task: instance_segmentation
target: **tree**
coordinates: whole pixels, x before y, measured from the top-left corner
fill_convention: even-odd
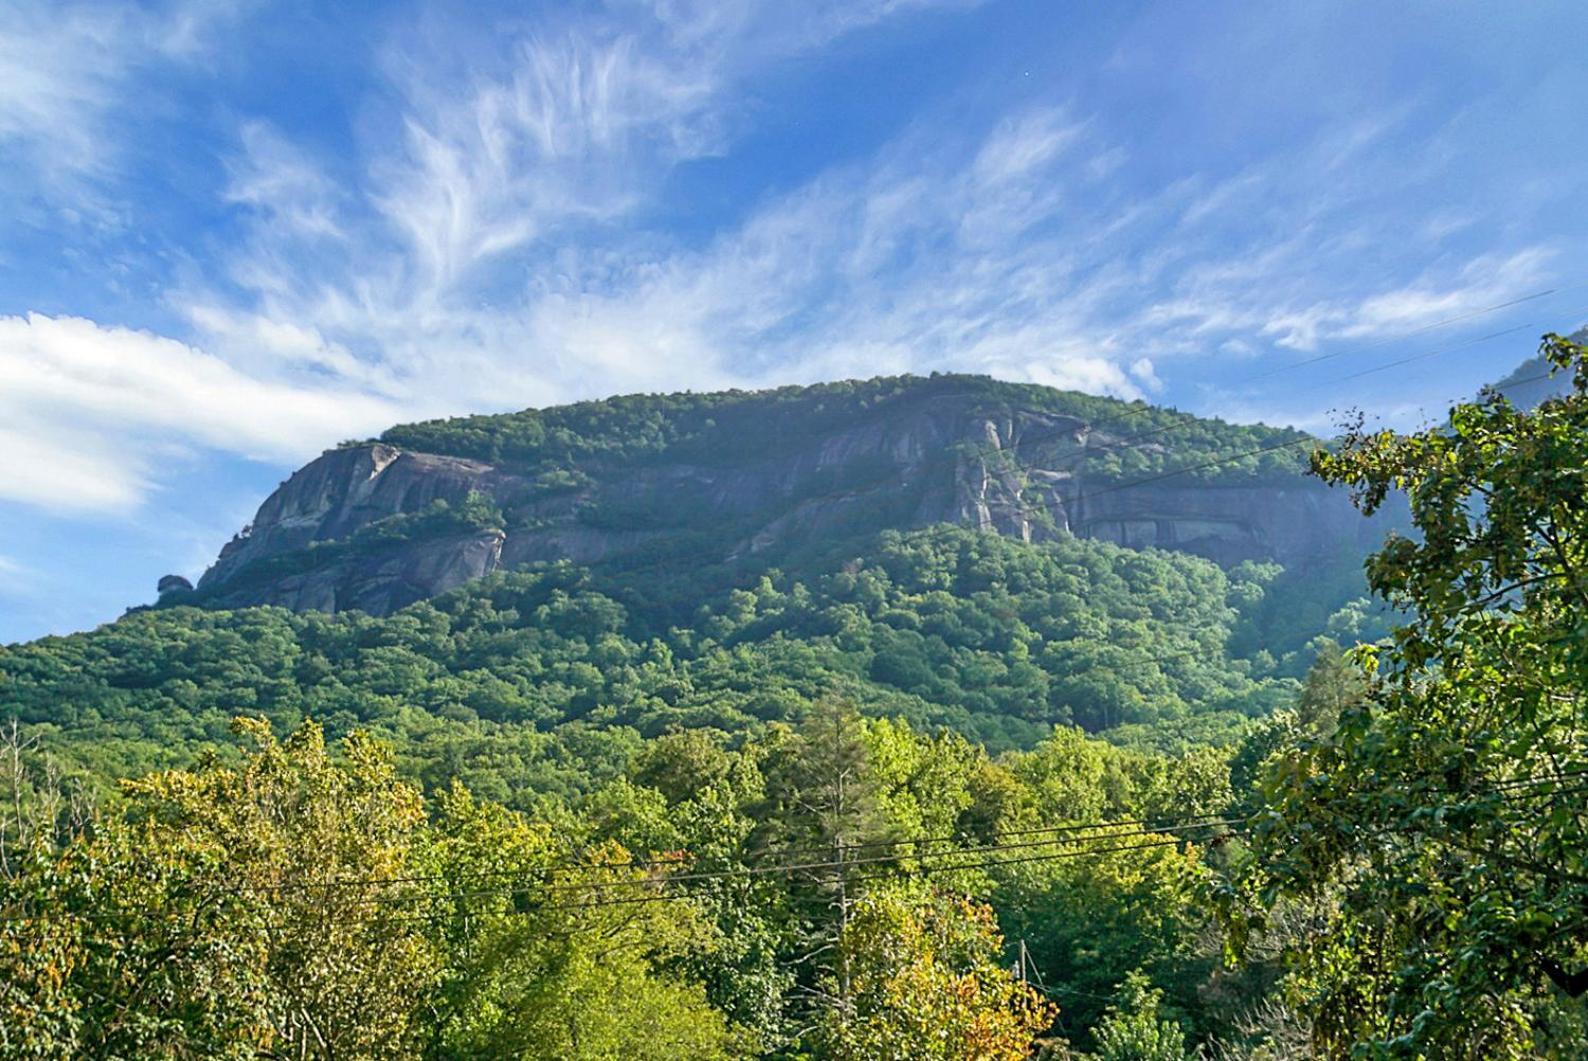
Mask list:
[[[1212,963],[1193,946],[1206,919],[1199,892],[1205,874],[1198,850],[1179,851],[1169,836],[1105,839],[1056,850],[1067,857],[998,868],[999,886],[994,896],[1006,934],[1023,941],[1043,983],[1060,993],[1064,1006],[1058,1031],[1077,1041],[1101,1018],[1103,1004],[1118,987],[1122,976],[1134,968],[1174,991],[1174,1002],[1184,1007],[1196,1003],[1196,988]],[[1101,848],[1098,854],[1085,854],[1085,847]]]
[[[1363,511],[1376,510],[1393,488],[1407,491],[1419,539],[1392,537],[1367,565],[1372,590],[1411,616],[1386,647],[1359,649],[1358,660],[1377,675],[1366,698],[1344,704],[1333,734],[1305,739],[1292,754],[1271,757],[1263,787],[1270,806],[1255,832],[1253,894],[1262,910],[1313,902],[1327,911],[1326,922],[1294,944],[1292,989],[1298,1008],[1313,1016],[1316,1046],[1330,1055],[1355,1050],[1393,1056],[1534,1057],[1559,1025],[1562,1001],[1588,990],[1588,819],[1579,795],[1588,766],[1584,692],[1588,682],[1588,350],[1547,335],[1541,353],[1558,370],[1574,372],[1571,393],[1522,413],[1494,392],[1453,408],[1446,426],[1409,435],[1349,433],[1338,453],[1314,456],[1317,474],[1352,488]],[[1581,1056],[1581,1040],[1561,1055]]]
[[[827,1010],[817,1038],[824,1053],[839,1059],[940,1059],[944,1061],[1016,1061],[1030,1056],[1035,1036],[1049,1025],[1056,1009],[999,963],[1002,943],[991,908],[940,892],[898,886],[876,889],[858,902],[839,942],[850,978],[851,1011]]]
[[[828,1014],[842,1024],[854,1011],[851,954],[840,945],[862,887],[853,882],[847,865],[868,855],[876,857],[887,832],[861,721],[850,703],[830,695],[813,704],[805,722],[767,759],[765,798],[758,816],[764,824],[755,842],[765,852],[809,867],[790,883],[790,897],[799,949],[793,960],[802,970],[797,990],[806,1003],[800,1008],[809,1020]]]
[[[1034,793],[1040,817],[1045,821],[1092,822],[1103,816],[1108,804],[1108,795],[1104,780],[1108,767],[1110,748],[1101,742],[1091,740],[1077,727],[1059,726],[1030,754],[1019,757],[1015,771]]]
[[[1362,703],[1370,684],[1360,664],[1335,642],[1323,639],[1293,708],[1277,711],[1247,734],[1229,764],[1230,782],[1237,794],[1243,798],[1242,809],[1251,812],[1260,796],[1256,790],[1259,775],[1270,755],[1288,754],[1301,742],[1318,742],[1333,736],[1345,709]]]
[[[5,982],[6,1027],[34,1027],[27,1040],[45,1056],[57,1051],[78,1056],[247,1056],[256,1050],[281,1048],[301,1057],[389,1056],[412,1048],[415,1007],[437,972],[436,957],[413,919],[391,915],[414,893],[405,876],[409,844],[424,815],[418,791],[396,779],[391,753],[358,734],[344,741],[342,763],[332,762],[319,728],[308,722],[279,744],[262,721],[240,720],[238,726],[256,745],[236,770],[212,761],[195,771],[166,771],[123,785],[123,805],[57,850],[33,844],[29,863],[8,880],[0,904],[20,914],[0,927],[0,982]]]
[[[1097,1049],[1090,1056],[1096,1061],[1189,1061],[1196,1056],[1188,1050],[1183,1030],[1173,1021],[1160,1018],[1159,1011],[1162,993],[1152,988],[1148,977],[1139,970],[1128,975],[1120,989],[1118,1000],[1110,1006],[1095,1031]]]
[[[417,891],[407,880],[411,847],[425,814],[419,790],[397,779],[392,751],[357,732],[342,740],[340,762],[332,759],[319,726],[307,721],[279,744],[264,721],[243,719],[237,727],[256,744],[238,771],[214,766],[194,772],[172,771],[127,784],[130,818],[152,824],[156,844],[182,834],[202,836],[224,853],[220,877],[259,906],[268,954],[266,965],[270,1021],[284,1045],[310,1056],[369,1056],[409,1049],[417,1032],[412,1018],[419,1000],[439,973],[439,957],[409,913]]]
[[[0,744],[0,1053],[7,1057],[113,1057],[145,1052],[185,1056],[243,1056],[269,1038],[261,991],[263,951],[215,930],[216,915],[233,898],[193,881],[195,854],[201,864],[217,853],[206,845],[155,845],[115,820],[96,822],[80,799],[64,795],[54,764],[38,762],[37,735],[26,735],[13,720]]]
[[[422,861],[430,870],[430,911],[438,945],[447,956],[446,973],[434,997],[427,1056],[435,1058],[554,1057],[582,1061],[619,1057],[653,1060],[727,1058],[738,1037],[725,1019],[709,1004],[702,986],[673,968],[681,956],[712,945],[709,926],[690,902],[618,902],[657,896],[650,869],[617,844],[605,843],[586,853],[575,868],[557,851],[548,829],[500,806],[479,802],[459,785],[440,797],[436,827]]]

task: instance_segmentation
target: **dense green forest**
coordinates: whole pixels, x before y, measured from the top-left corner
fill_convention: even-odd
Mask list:
[[[1,1005],[12,1051],[118,1057],[170,1050],[204,1056],[324,1036],[327,1056],[713,1057],[769,1052],[790,1056],[1024,1057],[1038,1036],[1090,1042],[1113,1026],[1170,1014],[1176,1042],[1223,1029],[1232,1019],[1196,1001],[1216,961],[1200,938],[1210,919],[1196,901],[1205,872],[1196,855],[1131,824],[1146,816],[1216,811],[1229,803],[1220,753],[1174,759],[1128,752],[1062,729],[1029,752],[995,760],[963,737],[919,734],[903,722],[863,721],[834,699],[812,705],[797,728],[774,726],[734,751],[712,730],[673,731],[635,749],[618,774],[577,801],[548,803],[530,818],[452,786],[426,800],[398,777],[390,752],[355,734],[333,759],[312,722],[277,744],[265,722],[245,726],[251,751],[231,765],[155,775],[126,789],[122,810],[54,857],[23,841],[4,898],[18,920],[0,925]],[[1046,993],[1020,981],[1004,962],[1005,932],[1016,932],[1032,971],[1052,984]],[[1125,973],[1138,974],[1143,996],[1123,1009],[1110,994]],[[1033,833],[1053,822],[1119,822],[1070,834]],[[1202,826],[1165,836],[1204,840],[1217,830]],[[24,918],[49,911],[46,931]],[[1001,929],[996,908],[1017,911]]]
[[[1391,537],[1365,566],[1375,603],[1354,600],[1351,563],[1301,574],[1067,538],[1038,545],[946,526],[852,541],[736,586],[711,571],[600,572],[557,563],[494,576],[384,618],[177,606],[139,610],[98,631],[0,649],[0,714],[12,721],[0,764],[0,1052],[27,1057],[623,1057],[1265,1059],[1312,1057],[1577,1058],[1588,1052],[1588,830],[1582,690],[1588,687],[1588,350],[1550,336],[1541,354],[1574,380],[1569,395],[1522,413],[1491,393],[1418,435],[1351,433],[1312,467],[1371,511],[1404,490],[1417,533]],[[641,451],[691,443],[621,402],[576,407],[606,426],[540,416],[396,429],[429,434],[424,447],[552,463],[629,431]],[[833,416],[888,394],[835,386]],[[701,399],[691,415],[731,425],[733,402]]]
[[[1374,619],[1358,605],[1309,616],[1293,603],[1272,617],[1267,591],[1298,596],[1275,565],[1243,565],[1228,574],[1201,558],[1077,539],[1030,545],[996,535],[944,526],[911,533],[885,532],[830,571],[765,575],[745,589],[721,589],[688,609],[690,578],[603,576],[565,563],[494,576],[382,619],[256,608],[225,612],[188,607],[142,610],[97,631],[0,649],[0,701],[66,759],[101,775],[131,776],[156,767],[186,764],[197,749],[225,739],[233,715],[258,714],[285,730],[312,716],[336,738],[362,727],[394,743],[410,774],[435,786],[454,776],[503,803],[528,809],[540,794],[571,795],[611,776],[641,741],[674,727],[715,728],[741,739],[774,722],[794,720],[804,703],[839,688],[867,715],[903,718],[922,728],[948,726],[997,751],[1034,745],[1058,723],[1168,749],[1238,740],[1246,723],[1290,702],[1314,649],[1297,631],[1318,631],[1351,641]],[[1288,641],[1296,647],[1277,656],[1263,645]],[[680,611],[688,625],[666,625]]]

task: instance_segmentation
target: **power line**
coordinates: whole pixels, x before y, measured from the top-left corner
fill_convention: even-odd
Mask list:
[[[1475,345],[1521,331],[1529,330],[1537,325],[1523,324],[1469,340],[1453,348],[1422,353],[1401,358],[1379,365],[1344,375],[1328,381],[1326,385],[1350,381],[1445,354],[1453,350]]]
[[[1083,845],[1092,841],[1124,839],[1186,830],[1227,826],[1246,821],[1242,818],[1192,821],[1181,825],[1064,838],[1060,837],[932,851],[916,851],[800,863],[752,865],[723,869],[674,874],[645,879],[584,881],[547,885],[552,890],[606,889],[665,883],[691,883],[736,878],[791,875],[858,866],[877,865],[1061,845]],[[843,845],[835,845],[827,850],[839,853],[848,848]],[[474,896],[493,894],[489,891],[468,893]]]
[[[555,890],[661,887],[707,881],[742,880],[836,870],[847,880],[863,881],[891,875],[877,871],[888,866],[899,866],[907,872],[927,875],[997,866],[1044,862],[1199,842],[1196,837],[1168,835],[1188,831],[1223,830],[1203,841],[1218,841],[1243,834],[1254,816],[1222,817],[1203,815],[1172,821],[1145,819],[1083,823],[1009,831],[1006,835],[1088,830],[1092,834],[1004,844],[989,844],[931,852],[903,852],[857,859],[839,859],[820,862],[740,866],[727,869],[631,879],[570,882]],[[1542,796],[1556,797],[1588,790],[1588,785],[1533,792],[1512,792],[1588,776],[1587,768],[1491,782],[1487,793],[1505,802]],[[498,888],[434,893],[419,892],[409,896],[352,901],[343,905],[368,905],[390,901],[404,902],[458,900],[489,897],[508,898],[537,894],[526,888]],[[165,911],[143,908],[104,913],[69,911],[0,916],[0,922],[49,920],[59,918],[104,919],[164,915],[188,916],[189,911]],[[700,896],[687,890],[681,893],[609,898],[575,903],[538,903],[536,910],[575,909]],[[1028,856],[947,862],[943,860],[1062,845],[1067,849]],[[409,878],[363,878],[364,883],[413,883]],[[1142,843],[1100,847],[1094,844],[1163,836]],[[1379,830],[1375,835],[1417,831],[1407,825]],[[850,868],[869,867],[869,872],[848,876]],[[519,872],[523,877],[540,871],[545,867],[532,867]],[[629,864],[619,862],[590,869],[622,868]],[[1124,831],[1100,832],[1124,826],[1141,826]],[[1472,796],[1486,794],[1468,786],[1466,793]]]
[[[964,863],[923,865],[903,868],[904,874],[926,876],[1008,865],[1051,862],[1075,858],[1094,857],[1105,854],[1159,848],[1198,841],[1189,837],[1168,837],[1164,839],[1109,847],[1084,847],[1063,851],[1009,858],[997,858]],[[547,904],[540,909],[579,909],[603,906],[696,897],[687,893],[605,899],[576,904]],[[1209,827],[1219,827],[1225,830],[1214,836],[1204,838],[1204,842],[1218,842],[1244,834],[1243,826],[1252,818],[1244,817],[1205,824]],[[856,876],[845,876],[844,880],[859,881],[892,876],[874,871]],[[1420,831],[1410,827],[1401,827],[1384,831],[1390,833]],[[655,886],[667,882],[663,880],[636,882]],[[1095,837],[1101,841],[1125,838],[1121,837]],[[1588,791],[1587,785],[1566,791]],[[1564,793],[1558,791],[1544,794],[1553,796]],[[1552,777],[1537,780],[1554,781]],[[1516,798],[1502,795],[1502,799]]]
[[[987,844],[931,851],[907,851],[845,859],[841,853],[869,845],[827,845],[820,851],[839,857],[810,862],[746,864],[728,868],[623,879],[598,879],[549,881],[541,886],[548,891],[604,890],[667,884],[691,884],[707,881],[798,875],[859,866],[884,865],[1059,845],[1082,845],[1095,841],[1109,841],[1197,829],[1223,827],[1244,819],[1221,819],[1211,815],[1149,828],[1131,828],[1126,831],[1102,832],[1135,823],[1127,822],[1056,826],[1049,829],[1017,830],[1005,835],[1027,835],[1046,832],[1059,833],[1092,830],[1089,835],[1027,840],[1001,844]],[[524,890],[497,887],[447,893],[460,899],[521,894]],[[351,900],[351,905],[414,901],[433,897],[421,893],[411,896],[380,896]],[[538,866],[516,872],[501,872],[501,876],[530,876],[544,873]],[[622,863],[588,866],[589,871],[624,868]],[[896,845],[915,841],[880,841]],[[935,838],[920,838],[931,843]]]
[[[1084,855],[1109,850],[1086,846],[1094,842],[1130,839],[1196,830],[1223,829],[1238,834],[1251,819],[1251,815],[1232,818],[1204,816],[1112,833],[1097,832],[1068,839],[1055,838],[924,852],[906,852],[855,859],[843,859],[801,864],[739,867],[721,870],[623,881],[605,881],[563,884],[558,890],[574,890],[587,887],[599,890],[639,886],[655,886],[674,883],[693,883],[706,880],[742,879],[770,875],[788,875],[854,867],[920,862],[922,870],[937,871],[961,868],[978,864],[944,864],[937,860],[1061,845],[1074,848],[1064,854]],[[1491,788],[1519,788],[1552,784],[1576,776],[1588,776],[1588,769],[1578,772],[1496,782]],[[1529,793],[1492,792],[1503,801],[1569,794],[1588,790],[1588,784],[1581,787]],[[1097,830],[1127,823],[1105,823],[1073,827]],[[504,893],[489,890],[462,894],[474,897]],[[1167,842],[1184,841],[1188,837],[1178,837]]]
[[[931,876],[935,874],[1095,857],[1100,855],[1161,848],[1198,842],[1192,838],[1176,837],[1140,843],[1099,848],[1089,848],[1010,858],[991,859],[959,864],[905,867],[902,872],[907,876]],[[575,902],[537,902],[530,911],[500,911],[505,916],[522,916],[530,913],[571,911],[689,900],[703,898],[702,893],[685,890],[673,892],[660,891],[652,895],[607,897]],[[376,917],[377,923],[435,921],[436,915],[393,915]],[[843,876],[846,883],[880,879],[891,879],[896,875],[872,869],[869,873]],[[534,895],[526,889],[485,893],[490,897],[509,898]],[[669,882],[664,879],[633,882],[657,888]],[[466,898],[459,895],[441,895],[433,898]]]
[[[1043,863],[1195,843],[1196,839],[1188,837],[1170,837],[1137,843],[1103,847],[1084,847],[1062,851],[1006,858],[995,858],[963,863],[904,866],[900,869],[906,875],[927,876],[1012,865]],[[699,893],[686,890],[681,892],[659,892],[653,895],[608,897],[572,903],[540,903],[534,908],[538,911],[576,910],[701,898]],[[1242,825],[1251,818],[1240,818],[1221,823],[1224,831],[1215,836],[1203,838],[1203,842],[1220,842],[1243,834]],[[873,870],[853,875],[845,873],[843,879],[849,882],[888,878],[894,875]],[[666,879],[632,882],[640,886],[659,887],[669,883]],[[1421,831],[1404,826],[1380,831],[1377,835]],[[500,898],[512,897],[516,892],[495,892],[487,894]],[[1095,837],[1101,841],[1125,838],[1121,837]],[[833,863],[834,868],[859,863]],[[885,861],[903,862],[905,855]]]
[[[957,871],[1001,865],[1097,856],[1103,854],[1159,847],[1194,841],[1184,837],[1173,837],[1165,840],[1103,848],[1080,848],[1034,856],[918,867],[922,874]],[[75,911],[58,911],[0,916],[0,922],[29,922],[78,919],[87,920],[112,920],[142,917],[191,917],[189,910],[161,910],[145,907],[106,913]],[[698,893],[684,892],[646,896],[622,896],[575,902],[536,903],[535,910],[568,910],[701,897]],[[756,867],[724,874],[711,874],[712,878],[749,879],[754,871],[757,876],[877,863],[885,864],[903,862],[913,856],[890,856],[879,859],[783,867]],[[539,894],[526,888],[417,894],[393,901],[412,902],[527,897]],[[671,884],[694,882],[697,878],[658,877],[622,883],[633,886],[660,887]],[[971,855],[1004,849],[997,846],[965,852]],[[353,901],[345,905],[375,905],[373,901]],[[874,874],[845,879],[875,879],[883,874]]]
[[[1008,838],[1082,833],[1129,828],[1149,832],[1181,829],[1211,822],[1218,815],[1205,815],[1186,819],[1156,818],[1115,819],[993,831],[989,838]],[[517,875],[532,872],[556,872],[558,868],[581,869],[648,868],[687,863],[689,856],[671,856],[666,858],[634,859],[595,863],[568,861],[532,870],[494,870],[471,874],[476,878]],[[972,838],[967,833],[908,836],[838,845],[845,852],[962,842]],[[315,883],[310,887],[351,886],[370,884],[415,883],[451,880],[452,875],[430,874],[380,878],[350,877]],[[809,855],[826,855],[834,852],[835,844],[769,848],[757,853],[759,857],[772,856],[779,858]],[[968,850],[960,847],[948,853]],[[936,854],[940,852],[919,852],[915,854]],[[908,852],[903,857],[916,857]]]
[[[1101,855],[1159,848],[1197,842],[1187,838],[1176,837],[1133,844],[1072,850],[1007,858],[988,859],[964,863],[903,868],[906,876],[928,876],[1013,865],[1020,865],[1096,857]],[[632,896],[593,900],[589,902],[545,905],[539,909],[561,910],[598,908],[604,906],[699,898],[698,894],[683,893]],[[879,879],[891,879],[894,875],[873,871],[867,873],[843,877],[846,882],[860,882]]]
[[[589,880],[553,886],[556,890],[595,889],[670,884],[789,875],[860,866],[884,865],[917,860],[976,855],[1041,846],[1065,845],[1073,848],[1072,854],[1087,854],[1086,844],[1096,841],[1110,841],[1196,829],[1223,827],[1242,819],[1221,819],[1202,815],[1177,823],[1167,822],[1150,829],[1132,828],[1127,831],[1100,832],[1146,820],[1076,824],[1052,827],[1054,832],[1090,829],[1093,834],[1004,844],[989,844],[931,852],[903,852],[862,858],[740,866],[721,870],[662,875],[628,880]],[[421,893],[395,900],[496,897],[524,893],[525,888]],[[360,878],[363,884],[418,883],[439,878],[400,877]],[[146,908],[117,912],[106,917],[135,916],[157,912]],[[36,914],[19,917],[0,917],[0,921],[45,919],[53,915]],[[526,867],[515,875],[527,876],[543,872],[544,867]],[[346,905],[362,905],[386,900],[350,900]],[[590,870],[604,870],[610,867],[596,864]],[[90,916],[64,911],[62,916]],[[275,886],[266,886],[263,891],[276,891]],[[621,862],[610,868],[626,868]]]
[[[440,873],[377,877],[349,876],[295,884],[276,884],[263,886],[264,890],[284,890],[296,887],[317,889],[451,881],[463,877],[478,879],[539,874],[549,877],[564,870],[582,870],[641,869],[683,865],[692,860],[686,853],[656,857],[595,862],[565,857],[538,867],[476,871],[460,875]],[[1201,822],[1201,818],[1177,820],[1160,818],[1118,819],[994,831],[989,837],[1002,838],[1068,834],[1109,829],[1142,828],[1149,832],[1190,827]],[[971,838],[967,833],[909,836],[841,845],[846,852],[915,845],[928,845],[961,842]],[[812,854],[825,855],[835,850],[833,844],[769,848],[758,853],[763,856],[787,857]]]

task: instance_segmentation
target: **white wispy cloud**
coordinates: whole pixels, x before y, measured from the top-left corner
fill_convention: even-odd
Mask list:
[[[114,166],[121,140],[110,126],[113,116],[150,104],[146,95],[126,90],[135,77],[157,66],[201,62],[210,52],[217,31],[249,6],[244,0],[185,0],[150,6],[121,3],[39,3],[11,0],[0,4],[0,147],[40,179],[28,185],[34,193],[55,193],[81,208],[84,192],[79,179],[102,176]]]
[[[34,315],[0,318],[0,451],[7,453],[7,466],[0,480],[0,498],[64,510],[127,509],[142,499],[167,462],[179,463],[195,447],[207,447],[261,459],[292,462],[314,454],[338,434],[371,430],[390,421],[395,407],[369,396],[332,387],[297,387],[252,377],[195,347],[144,332],[101,326],[86,319]]]
[[[520,247],[567,220],[605,221],[635,205],[646,178],[669,163],[712,149],[707,112],[714,88],[708,71],[691,70],[644,53],[632,36],[600,41],[570,33],[553,39],[527,39],[514,48],[509,72],[498,78],[482,78],[459,94],[457,84],[429,85],[429,74],[410,60],[401,66],[407,110],[403,120],[403,152],[381,163],[375,175],[374,202],[407,243],[421,291],[433,296],[466,279],[472,267]]]
[[[125,72],[126,60],[117,45],[119,19],[114,12],[57,12],[53,18],[43,5],[7,6],[0,34],[0,142],[34,155],[35,162],[50,171],[75,170],[92,165],[97,157],[95,130],[97,117],[110,97],[113,84]]]
[[[177,286],[166,299],[193,327],[192,343],[78,318],[33,314],[0,318],[0,445],[8,455],[0,498],[57,510],[129,511],[196,452],[207,449],[278,462],[299,461],[330,442],[411,416],[560,399],[596,377],[623,387],[717,381],[716,368],[697,359],[693,331],[650,327],[638,317],[644,300],[598,318],[589,293],[629,289],[649,265],[628,252],[585,254],[561,263],[548,248],[571,228],[601,226],[639,206],[672,166],[722,150],[739,103],[734,87],[756,64],[794,55],[908,9],[957,3],[831,3],[788,10],[767,4],[659,5],[648,20],[623,3],[609,16],[570,19],[515,38],[496,62],[475,54],[461,67],[432,62],[431,50],[397,42],[386,51],[385,69],[399,113],[393,130],[352,188],[330,178],[310,154],[263,120],[243,120],[222,197],[236,212],[244,234],[222,286]],[[11,4],[0,24],[0,142],[21,160],[30,191],[55,181],[63,201],[84,208],[115,175],[117,121],[155,67],[205,62],[219,26],[245,5],[178,1],[161,6]],[[515,290],[501,284],[500,267],[535,277]]]
[[[1307,159],[1284,158],[1218,183],[1181,179],[1146,197],[1118,198],[1098,178],[1124,162],[1105,132],[1067,107],[1026,107],[980,131],[950,135],[924,125],[906,132],[869,159],[829,170],[803,186],[771,199],[700,249],[682,249],[620,226],[584,230],[574,247],[546,235],[573,217],[585,222],[633,208],[640,191],[569,179],[555,195],[543,191],[561,142],[582,167],[632,165],[634,142],[609,132],[619,127],[658,130],[711,108],[696,99],[619,120],[587,100],[605,97],[578,77],[559,81],[564,99],[514,107],[513,133],[494,131],[503,108],[472,103],[474,117],[436,126],[467,128],[479,141],[454,136],[449,168],[423,164],[409,143],[395,159],[374,164],[369,192],[390,228],[407,234],[397,249],[371,236],[346,242],[348,276],[300,268],[310,250],[280,225],[261,228],[233,273],[259,300],[246,312],[190,297],[189,317],[228,346],[267,346],[286,362],[297,356],[407,408],[421,402],[427,414],[548,402],[627,390],[760,384],[871,373],[958,369],[1136,398],[1162,389],[1164,363],[1210,352],[1249,358],[1269,345],[1310,351],[1325,341],[1393,336],[1520,293],[1543,275],[1550,252],[1537,246],[1427,269],[1414,281],[1343,283],[1327,259],[1348,254],[1356,222],[1339,220],[1355,206],[1347,178],[1328,174],[1328,195],[1312,196],[1284,175],[1308,172]],[[390,174],[397,170],[448,208],[397,210]],[[528,113],[585,115],[583,131],[553,134],[566,118],[526,123]],[[1342,139],[1365,151],[1372,137],[1324,137],[1318,163],[1337,157]],[[498,255],[526,279],[504,287],[499,270],[476,268]],[[1308,214],[1260,208],[1275,199],[1310,201]],[[653,174],[684,157],[642,151]],[[486,219],[516,212],[528,220],[497,225]],[[535,93],[552,93],[552,80],[537,75]],[[515,155],[490,144],[532,143]],[[362,343],[375,353],[367,359],[347,353]]]
[[[709,260],[663,248],[615,223],[645,206],[676,165],[726,149],[743,103],[742,80],[764,66],[905,11],[968,3],[921,3],[656,5],[651,19],[588,18],[547,26],[459,63],[395,42],[383,62],[398,108],[388,149],[375,155],[349,199],[276,131],[256,122],[244,126],[228,196],[256,219],[229,267],[232,284],[252,294],[248,302],[192,286],[171,298],[208,344],[263,370],[268,362],[325,372],[398,401],[421,400],[431,412],[556,400],[601,389],[709,385],[753,379],[758,373],[731,365],[730,343],[776,325],[788,309],[789,256],[770,216],[747,222],[734,245]],[[731,307],[716,280],[752,253],[779,274],[754,292],[738,282]],[[988,183],[1032,159],[1000,159],[994,142],[978,173]],[[688,258],[710,275],[682,277]]]
[[[1509,255],[1482,255],[1470,261],[1452,275],[1424,277],[1411,284],[1363,298],[1346,313],[1339,335],[1346,338],[1393,336],[1409,334],[1446,319],[1519,297],[1538,288],[1549,276],[1548,267],[1555,255],[1553,249],[1535,245]]]
[[[339,195],[336,187],[303,152],[262,121],[245,121],[240,131],[241,150],[229,166],[231,179],[224,193],[225,201],[260,211],[273,226],[284,226],[298,238],[335,238],[345,236],[337,220]]]

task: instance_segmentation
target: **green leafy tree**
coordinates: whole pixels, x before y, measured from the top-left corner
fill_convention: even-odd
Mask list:
[[[553,1057],[575,1059],[634,1058],[652,1060],[732,1057],[740,1037],[711,1005],[702,986],[675,968],[680,957],[713,944],[709,925],[690,902],[635,902],[658,895],[652,868],[617,844],[605,843],[584,854],[574,868],[556,848],[549,831],[500,806],[478,802],[459,785],[440,798],[435,831],[423,861],[432,871],[431,911],[439,948],[447,955],[446,972],[435,998],[427,1055],[436,1058]]]
[[[1588,761],[1582,716],[1588,673],[1588,350],[1550,335],[1542,353],[1558,370],[1574,373],[1571,392],[1524,413],[1493,393],[1453,408],[1447,426],[1410,435],[1352,433],[1337,454],[1317,454],[1314,467],[1327,480],[1351,486],[1367,512],[1381,505],[1392,488],[1406,490],[1419,538],[1392,538],[1367,566],[1373,591],[1412,616],[1386,647],[1358,653],[1377,677],[1365,699],[1343,701],[1335,729],[1270,758],[1264,793],[1270,805],[1254,840],[1258,905],[1274,911],[1305,902],[1322,911],[1323,923],[1295,941],[1291,956],[1296,1007],[1312,1016],[1316,1044],[1323,1053],[1450,1057],[1582,1056],[1584,1041],[1560,1048],[1561,1012],[1588,988],[1588,825],[1580,795]]]
[[[1139,970],[1127,976],[1119,991],[1118,1000],[1109,1007],[1095,1031],[1096,1050],[1089,1056],[1097,1061],[1192,1061],[1197,1055],[1188,1048],[1184,1032],[1177,1023],[1160,1016],[1161,992],[1153,988],[1147,976]]]
[[[1207,919],[1199,889],[1205,875],[1197,852],[1179,852],[1167,836],[1138,836],[1056,848],[1048,853],[1067,855],[1044,862],[1018,863],[997,871],[999,884],[992,896],[1007,935],[1023,942],[1042,982],[1054,990],[1064,1005],[1058,1030],[1073,1041],[1081,1041],[1101,1017],[1104,1001],[1112,996],[1125,972],[1141,968],[1157,986],[1173,986],[1178,1007],[1191,1008],[1212,961],[1196,944]],[[1103,849],[1099,854],[1085,855],[1085,846]]]
[[[1001,940],[990,908],[926,889],[895,887],[875,890],[858,902],[839,942],[850,978],[850,1012],[827,1011],[816,1037],[824,1054],[835,1058],[871,1061],[914,1059],[1016,1061],[1031,1055],[1035,1036],[1050,1024],[1054,1008],[1001,964]]]
[[[758,815],[762,823],[756,845],[773,856],[804,867],[791,882],[790,908],[795,921],[796,963],[801,969],[798,990],[805,1022],[816,1019],[846,1022],[854,1013],[854,988],[850,953],[839,946],[865,885],[854,880],[849,866],[877,853],[888,832],[861,720],[849,702],[830,695],[813,704],[804,722],[769,756],[766,765],[766,796]]]
[[[1260,797],[1256,790],[1260,771],[1270,756],[1287,754],[1302,742],[1320,742],[1333,736],[1343,712],[1362,703],[1369,690],[1369,681],[1359,662],[1336,643],[1325,639],[1321,643],[1294,707],[1282,710],[1260,723],[1247,734],[1229,761],[1230,781],[1245,813],[1255,810]]]
[[[222,872],[242,893],[255,896],[265,912],[271,1020],[283,1044],[308,1056],[373,1056],[411,1049],[417,1032],[413,1018],[418,1001],[439,973],[439,959],[417,924],[400,916],[415,893],[406,880],[412,845],[425,816],[420,791],[398,779],[391,750],[356,732],[343,740],[339,759],[332,759],[319,726],[306,722],[280,744],[261,720],[240,720],[239,727],[256,745],[239,770],[220,768],[158,774],[126,786],[132,817],[156,823],[160,830],[207,836],[230,857]]]
[[[414,893],[406,878],[409,845],[424,815],[418,790],[397,780],[390,753],[357,734],[344,743],[341,763],[332,761],[318,726],[306,723],[280,744],[261,721],[243,720],[238,725],[256,744],[237,769],[211,763],[193,771],[166,771],[123,785],[124,804],[56,851],[34,844],[27,863],[8,878],[0,903],[18,918],[0,925],[0,958],[9,1036],[17,1029],[41,1056],[248,1056],[255,1051],[280,1049],[302,1057],[375,1057],[410,1052],[416,1040],[415,1009],[438,972],[438,958],[413,920],[389,915]]]

